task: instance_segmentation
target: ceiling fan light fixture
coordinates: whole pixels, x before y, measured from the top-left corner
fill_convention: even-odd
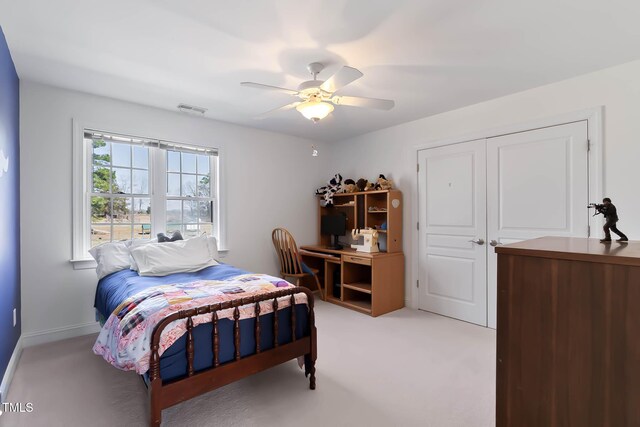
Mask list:
[[[261,119],[273,113],[287,111],[295,108],[306,118],[316,123],[328,116],[334,109],[334,105],[343,105],[353,107],[362,107],[383,110],[389,110],[395,106],[394,101],[390,100],[353,96],[335,96],[334,93],[362,77],[363,73],[352,67],[344,66],[326,80],[318,80],[317,76],[324,68],[323,63],[310,63],[307,68],[313,76],[313,80],[302,82],[296,90],[279,87],[252,82],[241,82],[242,86],[281,92],[294,96],[296,101],[269,111],[254,118]]]
[[[330,113],[334,110],[334,106],[329,103],[316,100],[308,100],[298,105],[296,108],[304,117],[316,123],[321,120],[325,118]]]

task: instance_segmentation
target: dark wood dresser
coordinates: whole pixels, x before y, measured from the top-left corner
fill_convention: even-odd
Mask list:
[[[498,256],[497,369],[496,426],[640,426],[640,242],[602,244],[596,239],[546,237],[495,248]]]

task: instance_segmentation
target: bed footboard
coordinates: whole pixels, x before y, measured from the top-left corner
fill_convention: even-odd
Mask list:
[[[304,356],[305,364],[305,376],[309,377],[311,390],[316,389],[315,364],[317,357],[316,342],[316,331],[314,315],[314,297],[309,289],[301,287],[296,287],[275,291],[270,293],[179,311],[163,319],[155,328],[152,335],[149,371],[149,380],[150,426],[160,426],[162,410],[176,404],[298,357]],[[160,338],[163,331],[171,322],[187,318],[186,344],[187,376],[164,384],[160,375],[160,357],[159,352]],[[210,368],[198,372],[194,372],[194,334],[193,317],[212,313],[212,346],[213,360]],[[255,353],[249,356],[241,357],[240,348],[240,306],[255,304]],[[218,311],[233,309],[233,327],[234,361],[220,364],[220,347],[218,325]],[[272,300],[274,344],[272,348],[264,350],[261,346],[260,302]],[[291,310],[291,342],[279,345],[278,340],[278,299],[290,296]],[[296,337],[296,325],[295,294],[306,293],[308,304],[308,336]]]

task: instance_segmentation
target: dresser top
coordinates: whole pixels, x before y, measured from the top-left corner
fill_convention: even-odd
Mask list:
[[[608,243],[600,243],[598,239],[559,237],[542,237],[502,246],[496,247],[496,253],[503,254],[548,258],[628,265],[635,265],[640,266],[640,241],[632,241],[625,243],[612,242]]]

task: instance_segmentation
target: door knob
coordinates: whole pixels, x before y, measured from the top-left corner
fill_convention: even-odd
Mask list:
[[[495,247],[496,246],[501,245],[503,244],[495,240],[491,240],[489,244],[490,244],[490,245]]]
[[[485,242],[482,238],[478,238],[480,239],[470,240],[468,241],[479,245],[483,245]]]

